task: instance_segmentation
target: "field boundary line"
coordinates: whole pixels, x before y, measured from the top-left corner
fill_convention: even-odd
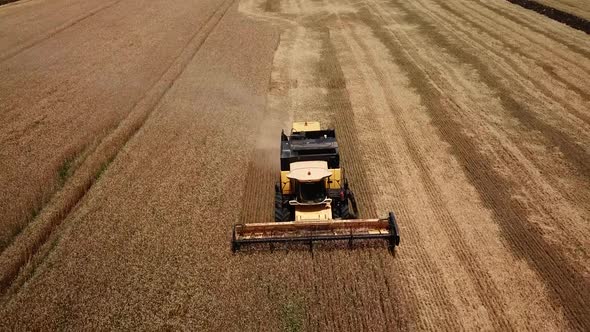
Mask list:
[[[5,297],[18,291],[21,286],[12,284],[26,268],[34,269],[34,265],[39,265],[47,255],[47,252],[39,259],[39,251],[52,236],[54,232],[80,203],[97,180],[99,175],[117,156],[123,148],[135,135],[142,127],[152,112],[156,109],[167,92],[171,88],[228,11],[232,7],[236,0],[225,0],[220,6],[216,8],[206,21],[195,33],[169,67],[132,108],[128,115],[117,127],[114,131],[103,139],[93,153],[88,156],[84,162],[68,180],[64,186],[41,211],[39,215],[0,255],[0,302],[4,301]]]

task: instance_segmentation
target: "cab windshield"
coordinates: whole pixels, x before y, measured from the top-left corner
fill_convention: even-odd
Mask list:
[[[297,185],[298,192],[297,197],[298,202],[303,203],[320,203],[324,201],[326,197],[326,189],[323,180],[316,182],[298,182]]]

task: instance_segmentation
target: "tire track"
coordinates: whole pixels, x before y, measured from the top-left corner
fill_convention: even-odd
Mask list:
[[[25,229],[13,243],[3,251],[0,257],[1,274],[0,279],[0,294],[5,294],[11,286],[12,282],[18,275],[23,267],[36,256],[37,252],[82,200],[98,178],[97,176],[118,154],[127,143],[140,129],[166,93],[173,85],[190,61],[195,55],[222,18],[236,0],[225,0],[210,16],[202,27],[198,29],[169,67],[147,92],[142,99],[135,104],[127,117],[120,123],[118,127],[99,144],[94,153],[88,156],[66,183],[61,191],[57,193],[36,219],[34,225]],[[42,254],[41,262],[48,253]],[[21,285],[16,285],[16,292]]]
[[[275,105],[268,107],[282,112],[286,109],[293,110],[298,118],[309,117],[309,107],[314,108],[310,113],[336,125],[342,147],[351,146],[348,150],[353,152],[342,151],[342,160],[350,156],[353,162],[352,170],[347,167],[352,184],[356,190],[363,213],[375,215],[376,211],[373,199],[367,189],[362,189],[368,187],[366,174],[362,168],[358,171],[355,166],[360,157],[356,148],[358,141],[355,130],[342,125],[342,121],[352,121],[352,109],[347,95],[345,81],[328,28],[318,28],[319,24],[311,19],[306,21],[304,31],[295,32],[287,31],[282,35],[281,44],[276,54],[270,95],[276,95]],[[380,285],[388,285],[388,297],[380,296],[371,299],[364,296],[353,296],[349,299],[345,297],[330,295],[323,291],[334,288],[329,279],[321,278],[322,286],[317,289],[317,297],[328,299],[327,307],[336,309],[343,303],[353,301],[353,307],[357,308],[368,307],[380,309],[360,319],[349,311],[344,320],[340,311],[329,310],[317,317],[309,317],[310,321],[316,321],[319,327],[327,329],[343,329],[354,326],[367,330],[373,329],[370,319],[384,319],[386,326],[408,326],[401,314],[391,315],[391,311],[397,312],[398,307],[390,302],[401,302],[392,294],[397,294],[397,289],[389,287],[390,279],[378,271],[375,264],[367,265],[366,261],[377,262],[379,267],[385,264],[381,255],[374,256],[372,251],[358,251],[341,253],[328,251],[321,251],[313,255],[315,260],[322,266],[322,270],[316,270],[313,262],[314,273],[300,276],[305,279],[326,274],[340,276],[342,267],[335,266],[335,256],[355,263],[348,265],[355,268],[349,274],[357,278],[374,280]],[[296,62],[292,56],[282,56],[283,52],[290,53],[298,51],[294,48],[317,47],[319,57],[312,60],[308,65],[317,69],[313,72],[314,76],[309,78],[304,75],[289,77],[289,72],[297,74]],[[362,280],[337,283],[343,287],[334,294],[381,294],[382,290],[365,284]],[[291,88],[312,89],[326,89],[323,103],[301,100],[308,95],[297,93],[290,93]],[[248,197],[259,187],[255,182],[246,187],[246,201],[257,199]],[[248,215],[257,203],[250,202],[243,205],[242,215]],[[255,172],[256,162],[251,163],[255,165],[247,173]],[[269,192],[270,185],[259,189]],[[313,278],[304,284],[314,284]],[[312,38],[312,44],[305,41]],[[269,198],[267,206],[272,206]]]
[[[514,89],[509,88],[504,85],[502,79],[492,71],[490,67],[479,58],[477,54],[469,52],[465,49],[455,45],[431,23],[427,21],[421,16],[407,10],[405,6],[399,3],[395,8],[404,8],[408,19],[414,22],[418,22],[424,31],[427,32],[426,37],[430,39],[432,43],[447,51],[463,63],[471,65],[477,70],[478,74],[486,84],[500,100],[504,109],[508,112],[532,133],[537,132],[541,133],[550,144],[549,149],[552,145],[558,147],[564,156],[581,178],[586,178],[590,177],[590,158],[588,158],[584,148],[569,137],[569,135],[538,118],[530,109],[528,106],[516,100],[513,96]]]
[[[531,162],[535,165],[537,169],[541,170],[546,177],[544,180],[548,182],[553,186],[561,189],[560,194],[563,193],[563,197],[571,201],[575,205],[582,207],[589,206],[589,203],[586,198],[589,191],[583,189],[575,191],[571,187],[562,185],[559,181],[563,174],[563,170],[556,166],[557,168],[546,166],[530,149],[519,149],[526,157]],[[470,40],[477,42],[473,36],[469,32],[462,29],[460,24],[450,24],[448,28],[446,23],[451,21],[447,13],[438,15],[427,11],[426,7],[423,5],[424,10],[416,9],[421,11],[424,17],[431,17],[438,22],[437,24],[444,27],[449,33],[453,32],[453,36],[457,36],[457,30],[469,36]],[[518,72],[515,76],[515,80],[521,77],[526,77],[531,81],[535,80],[528,75],[524,69],[520,70],[514,62],[509,59],[505,59]],[[493,48],[487,47],[483,41],[480,45],[491,53],[495,53],[499,59],[504,59],[503,54],[496,52]],[[570,234],[571,237],[577,238],[579,234],[575,234],[577,227],[571,227],[572,231],[565,229],[563,231]],[[511,137],[512,142],[517,146],[522,140],[522,136]],[[586,182],[587,178],[578,176],[579,182]],[[544,104],[550,104],[552,95],[549,92],[549,98]],[[556,106],[567,104],[566,100],[556,104]],[[453,15],[461,16],[453,10],[449,9]],[[534,133],[530,132],[531,136],[530,141],[535,139]],[[439,4],[443,9],[448,6],[444,3]],[[541,91],[546,91],[545,87],[539,87],[535,84]],[[470,45],[469,42],[464,40],[465,45]],[[538,97],[530,96],[533,100]],[[516,134],[522,135],[522,131]],[[581,128],[578,130],[582,131],[585,129]],[[578,115],[579,111],[574,113]],[[551,214],[546,211],[547,215]],[[567,112],[567,109],[562,111]],[[514,136],[514,134],[509,135]]]
[[[123,2],[53,37],[0,65],[0,153],[5,160],[0,170],[0,183],[6,184],[0,190],[0,214],[6,222],[0,226],[0,247],[4,248],[10,238],[32,220],[36,213],[61,186],[62,182],[59,171],[68,161],[86,153],[117,127],[133,107],[169,67],[195,32],[221,2],[217,0],[201,2],[182,1],[173,6],[162,1],[131,0]],[[85,0],[54,0],[35,2],[18,10],[0,11],[0,24],[9,34],[0,32],[0,44],[11,45],[32,35],[39,36],[52,28],[97,6],[96,2]],[[33,122],[39,122],[30,132],[22,131]],[[30,17],[39,17],[39,24]],[[73,173],[71,166],[67,176]],[[54,9],[65,8],[62,12]]]
[[[397,35],[382,26],[375,16],[366,9],[360,9],[359,17],[372,29],[374,33],[388,49],[398,65],[406,71],[411,80],[411,84],[427,103],[432,122],[440,132],[442,138],[450,144],[452,152],[465,168],[465,173],[479,193],[483,201],[493,214],[505,237],[515,252],[529,263],[546,282],[552,299],[558,307],[562,308],[572,328],[583,329],[590,329],[590,314],[587,299],[590,299],[590,283],[574,269],[558,248],[547,243],[539,232],[528,224],[526,209],[512,198],[505,188],[514,188],[518,185],[505,178],[489,166],[494,164],[473,144],[473,140],[465,134],[461,125],[448,110],[460,111],[455,103],[444,96],[443,91],[418,62],[420,58],[409,53],[412,48],[404,44]]]
[[[318,87],[327,89],[326,101],[327,105],[327,112],[333,120],[338,134],[339,146],[341,153],[341,159],[351,184],[351,188],[355,193],[359,203],[360,216],[373,217],[380,213],[386,213],[376,209],[370,186],[360,158],[362,155],[359,149],[359,143],[356,126],[348,92],[346,88],[346,81],[333,44],[330,39],[330,32],[328,28],[320,28],[321,50],[320,61],[318,65],[316,80]]]
[[[575,104],[572,103],[571,96],[560,97],[550,89],[556,87],[546,79],[536,79],[528,73],[527,68],[520,68],[516,62],[512,59],[504,56],[496,47],[491,47],[466,30],[461,28],[461,24],[453,24],[454,31],[460,31],[469,37],[469,39],[477,43],[484,49],[502,59],[521,77],[525,78],[547,97],[546,102],[549,103],[554,100],[559,101],[555,106],[565,106],[564,111],[571,113],[580,120],[584,121],[586,124],[590,124],[590,117],[581,110],[577,109]],[[491,36],[509,50],[511,54],[518,54],[522,58],[530,57],[530,53],[521,52],[519,48],[505,42],[501,35],[494,33],[494,30],[485,28],[490,25],[481,24],[479,20],[475,20],[455,9],[443,2],[438,4],[443,8],[466,23],[466,25],[482,31]],[[576,93],[585,102],[590,102],[590,94],[582,88],[568,81],[557,74],[553,66],[554,62],[550,64],[541,59],[535,59],[535,65],[541,67],[546,74],[566,87],[565,91],[570,90]],[[443,25],[448,21],[437,15],[439,24]]]
[[[489,276],[474,257],[476,257],[463,239],[462,233],[452,215],[441,198],[442,194],[430,175],[430,171],[421,156],[420,150],[413,140],[402,119],[401,111],[386,91],[394,91],[382,71],[377,67],[375,59],[371,55],[368,47],[356,33],[349,27],[353,38],[363,51],[367,62],[380,83],[390,111],[396,119],[395,127],[402,137],[414,166],[418,169],[421,180],[426,189],[426,193],[436,215],[442,223],[442,228],[450,242],[455,254],[459,259],[462,265],[466,270],[476,288],[478,296],[481,301],[494,318],[492,322],[494,329],[507,330],[511,326],[505,315],[502,301],[499,296],[498,290]]]
[[[565,186],[558,181],[562,176],[564,171],[568,173],[568,169],[561,169],[559,164],[560,159],[553,162],[556,166],[550,168],[541,161],[538,156],[526,148],[518,150],[527,157],[538,169],[542,171],[546,178],[542,181],[550,183],[558,188],[561,188],[564,193],[566,198],[573,202],[574,206],[578,205],[582,207],[589,206],[586,197],[588,191],[583,189],[579,190],[572,190],[571,186]],[[514,137],[515,134],[520,135],[524,133],[518,132],[510,134],[512,142],[517,146],[521,145],[522,137],[518,136]],[[577,227],[573,226],[571,231],[566,228],[563,231],[570,234],[570,237],[574,238],[578,238],[580,234],[576,234]],[[453,27],[449,28],[442,22],[441,24],[450,32],[454,32],[453,36],[457,35],[456,32],[462,29],[455,30]],[[574,175],[580,183],[587,182],[587,180],[584,176]],[[530,138],[526,141],[535,141],[536,139],[534,131],[530,131]],[[424,17],[430,17],[430,12],[423,12],[420,14]],[[469,43],[465,40],[466,47],[470,47]],[[448,21],[448,16],[443,16],[446,18],[442,21]],[[515,80],[519,79],[519,75],[515,75]],[[551,215],[547,210],[545,215]],[[531,96],[532,101],[537,97]],[[439,34],[438,39],[442,39]],[[503,59],[500,55],[498,59]],[[545,207],[543,206],[539,208],[545,209]],[[547,142],[545,144],[549,144],[552,142]],[[485,82],[489,82],[487,78]],[[584,158],[583,154],[580,158]],[[529,181],[525,179],[522,181]]]
[[[395,207],[399,220],[408,220],[401,225],[406,239],[405,243],[411,247],[403,252],[408,260],[417,259],[420,269],[424,272],[419,274],[423,279],[419,285],[415,284],[407,289],[418,290],[426,286],[432,300],[436,303],[435,308],[445,308],[442,314],[442,319],[450,330],[459,329],[456,318],[457,314],[455,308],[449,300],[449,292],[443,284],[437,279],[431,277],[442,275],[434,261],[430,259],[422,243],[422,238],[414,235],[421,233],[413,224],[410,212],[398,198],[405,195],[399,191],[397,184],[387,189],[393,192],[392,196],[394,199],[390,204]],[[419,302],[417,295],[413,292],[404,296],[403,292],[398,295],[396,290],[395,303],[408,303],[403,300],[408,297],[412,304],[408,309],[395,315],[404,317],[407,312],[408,322],[415,322],[422,321],[420,328],[435,329],[437,325],[428,325],[436,323],[429,322],[432,317],[438,317],[439,313],[431,312],[425,317],[418,317],[418,308],[425,308]],[[372,155],[371,161],[365,161],[365,165],[388,165],[392,160],[396,160],[389,149],[378,140],[371,139],[371,141],[362,143]],[[373,126],[368,130],[366,124],[380,118],[371,111],[371,106],[363,109],[363,113],[355,114],[355,122],[362,126],[361,130],[365,130],[365,135],[372,137],[371,132],[381,133],[385,130],[379,130]],[[403,175],[396,173],[395,168],[383,167],[375,167],[374,171],[379,172],[372,178],[381,179],[402,179]],[[347,64],[353,68],[361,68],[359,56],[354,53],[345,37],[343,43],[347,49],[345,53],[351,53],[351,63]],[[398,266],[402,269],[401,273],[404,277],[404,284],[412,284],[411,280],[416,280],[413,272],[415,266]],[[346,23],[341,22],[339,28],[344,31],[343,27]],[[364,90],[369,92],[370,88],[363,84]],[[360,82],[367,82],[367,78],[361,78]],[[378,186],[374,183],[375,191],[379,190]],[[387,287],[389,291],[393,290],[388,283]],[[417,258],[411,258],[416,252]],[[404,326],[409,327],[406,322]]]
[[[1,54],[0,55],[0,63],[10,59],[22,52],[27,50],[44,41],[73,26],[101,12],[102,11],[112,7],[123,0],[117,0],[98,7],[92,10],[88,13],[65,23],[53,29],[44,35],[40,37],[24,43],[17,46]]]

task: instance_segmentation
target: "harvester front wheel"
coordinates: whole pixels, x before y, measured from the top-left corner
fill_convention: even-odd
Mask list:
[[[291,214],[289,209],[287,208],[275,208],[275,221],[278,222],[286,222],[291,220]]]
[[[340,208],[339,215],[341,219],[355,219],[356,217],[350,210],[348,199],[340,204]]]
[[[291,212],[289,208],[284,203],[282,194],[278,191],[275,195],[275,221],[278,222],[282,222],[291,221]]]
[[[334,219],[356,219],[356,215],[352,212],[350,207],[350,203],[348,199],[338,201],[335,205],[332,206],[332,215]]]

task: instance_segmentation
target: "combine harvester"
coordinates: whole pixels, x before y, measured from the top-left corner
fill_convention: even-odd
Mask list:
[[[309,244],[311,250],[315,241],[346,240],[351,247],[354,240],[381,239],[388,241],[390,251],[393,251],[400,241],[395,215],[391,211],[386,219],[357,219],[358,212],[355,198],[344,175],[344,171],[340,166],[338,146],[336,139],[335,130],[321,130],[319,122],[294,122],[292,128],[290,137],[281,132],[281,167],[280,182],[275,185],[275,222],[263,223],[237,224],[233,226],[232,249],[235,253],[245,244],[304,242]]]

